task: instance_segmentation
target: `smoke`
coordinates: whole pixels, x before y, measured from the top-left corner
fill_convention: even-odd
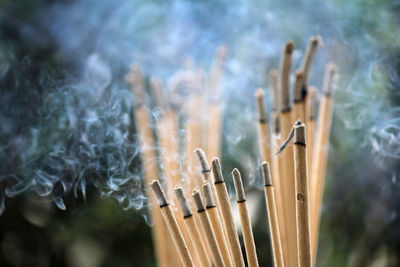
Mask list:
[[[289,38],[295,41],[294,69],[298,67],[310,35],[321,34],[325,45],[319,49],[314,63],[311,84],[321,87],[325,63],[333,59],[339,67],[340,83],[336,98],[335,118],[344,126],[343,133],[335,131],[338,142],[358,150],[361,146],[368,147],[384,165],[387,159],[400,158],[400,129],[399,110],[393,102],[393,96],[398,97],[399,78],[396,72],[396,62],[392,62],[394,48],[400,45],[398,25],[390,2],[378,4],[372,1],[333,1],[325,3],[318,1],[241,1],[237,3],[208,1],[93,1],[54,2],[41,10],[39,24],[51,37],[55,44],[55,60],[66,69],[62,75],[54,74],[50,68],[45,69],[29,83],[24,81],[24,69],[32,63],[27,59],[12,68],[9,63],[0,65],[0,76],[6,89],[1,97],[1,143],[0,204],[6,195],[11,197],[29,189],[54,200],[58,207],[64,209],[63,196],[69,192],[85,194],[87,184],[95,185],[103,196],[113,196],[127,208],[141,208],[145,201],[138,159],[138,147],[132,120],[132,96],[124,83],[123,78],[132,62],[140,62],[147,75],[160,77],[164,82],[181,67],[186,56],[191,56],[199,66],[209,69],[216,48],[224,43],[230,51],[225,73],[223,102],[225,107],[223,156],[234,158],[227,166],[239,165],[246,170],[250,183],[259,184],[257,171],[258,158],[256,142],[253,95],[256,87],[261,86],[269,92],[266,73],[271,67],[278,68],[282,47]]]

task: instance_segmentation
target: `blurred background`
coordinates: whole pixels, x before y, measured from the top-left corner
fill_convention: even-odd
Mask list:
[[[270,92],[266,74],[271,67],[277,68],[284,43],[291,38],[295,44],[293,69],[297,68],[311,35],[321,34],[325,44],[317,52],[310,83],[321,88],[324,66],[332,60],[339,66],[340,80],[335,96],[335,106],[323,209],[317,266],[400,266],[400,76],[400,3],[394,0],[318,1],[161,1],[152,0],[132,1],[102,1],[0,0],[0,266],[86,266],[155,266],[151,235],[134,127],[132,95],[124,79],[132,62],[140,62],[147,78],[158,76],[165,82],[191,58],[196,65],[209,69],[217,46],[226,45],[229,51],[223,85],[224,120],[222,163],[227,177],[234,166],[243,172],[247,190],[256,211],[252,213],[257,250],[261,266],[272,266],[261,178],[257,167],[260,163],[256,134],[256,115],[253,96],[257,85]]]

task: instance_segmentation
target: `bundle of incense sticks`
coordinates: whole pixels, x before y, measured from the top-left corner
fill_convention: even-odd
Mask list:
[[[318,233],[323,192],[332,113],[333,109],[333,90],[337,81],[337,68],[333,63],[329,63],[326,68],[321,100],[317,110],[317,88],[308,85],[312,63],[317,48],[322,42],[320,36],[311,37],[300,67],[296,72],[292,91],[289,84],[292,62],[291,56],[294,49],[294,43],[290,41],[286,43],[283,52],[279,73],[275,69],[269,72],[270,81],[274,96],[271,115],[269,119],[265,106],[264,92],[257,88],[255,95],[259,121],[258,126],[260,154],[263,161],[263,171],[266,184],[265,188],[273,253],[276,266],[315,266],[317,251]]]
[[[159,111],[153,133],[151,113],[143,76],[138,65],[134,65],[126,79],[132,86],[136,104],[135,113],[136,125],[140,142],[143,175],[155,194],[149,194],[150,209],[154,224],[153,237],[158,266],[246,266],[258,266],[258,260],[242,178],[238,169],[232,170],[232,179],[235,186],[240,225],[235,225],[232,207],[218,157],[221,145],[221,105],[218,99],[226,48],[220,48],[217,52],[210,73],[197,69],[192,65],[174,75],[165,86],[156,78],[150,80],[150,90],[154,105]],[[271,70],[270,77],[274,95],[271,117],[266,109],[263,89],[256,90],[256,104],[259,116],[258,129],[260,152],[263,163],[262,170],[265,183],[265,198],[267,206],[272,254],[275,266],[314,266],[316,261],[318,233],[333,102],[332,94],[336,79],[336,67],[332,63],[327,66],[320,104],[317,109],[318,92],[316,88],[308,85],[313,58],[322,39],[318,36],[311,38],[300,67],[296,72],[292,91],[289,83],[292,64],[293,42],[289,41],[284,47],[280,70]],[[237,231],[240,226],[244,242],[242,246]],[[181,126],[184,130],[183,142],[179,130]],[[170,209],[171,202],[181,209]],[[208,110],[208,118],[199,110]],[[157,166],[157,150],[161,165]],[[211,167],[207,158],[212,158]]]

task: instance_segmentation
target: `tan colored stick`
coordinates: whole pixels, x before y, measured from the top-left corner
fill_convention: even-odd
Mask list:
[[[306,138],[306,128],[304,124],[295,125],[294,132],[294,150],[296,193],[296,205],[297,227],[298,257],[299,267],[311,267],[311,256],[310,233],[310,220],[309,191],[307,169],[307,161]]]
[[[222,112],[220,101],[221,87],[221,82],[224,65],[226,58],[227,52],[227,48],[224,46],[222,46],[217,50],[210,76],[209,95],[210,93],[209,113],[209,120],[207,138],[208,141],[206,150],[209,158],[218,157],[220,156],[221,142]]]
[[[162,215],[171,235],[173,240],[176,247],[182,263],[185,267],[194,266],[193,261],[181,232],[177,223],[175,217],[167,200],[158,180],[154,180],[150,185],[152,188],[158,201]]]
[[[234,222],[231,206],[229,197],[222,173],[220,163],[218,158],[214,158],[212,161],[212,171],[215,183],[216,194],[218,199],[221,206],[222,217],[226,232],[229,246],[230,250],[230,255],[232,255],[233,259],[234,266],[245,267],[243,256],[240,245],[237,231]]]
[[[192,196],[194,200],[194,201],[197,208],[199,218],[204,232],[210,248],[212,257],[216,266],[225,266],[221,254],[220,249],[218,245],[214,231],[213,231],[211,223],[203,203],[199,192],[195,190]]]
[[[262,170],[265,183],[265,187],[264,187],[266,202],[268,213],[268,219],[271,238],[271,242],[274,262],[274,266],[279,267],[284,267],[283,253],[278,222],[277,207],[275,201],[275,197],[274,188],[271,177],[269,164],[267,162],[263,162],[262,166]]]
[[[258,131],[260,150],[263,162],[264,161],[271,162],[271,141],[270,132],[268,124],[268,120],[266,112],[266,107],[264,97],[264,93],[262,89],[261,88],[257,88],[255,95],[257,109],[258,111],[258,116],[259,120],[258,127]]]
[[[174,189],[179,204],[183,215],[184,221],[188,231],[190,234],[190,238],[193,244],[196,249],[196,258],[197,256],[201,266],[205,267],[207,266],[211,266],[211,263],[206,252],[205,248],[205,244],[202,242],[199,230],[193,217],[183,191],[180,187]]]
[[[312,204],[311,217],[311,222],[312,232],[311,236],[312,244],[312,254],[314,263],[316,259],[319,223],[320,219],[320,210],[322,202],[322,198],[326,168],[330,132],[331,126],[333,107],[333,100],[332,93],[337,81],[337,68],[335,64],[329,63],[326,68],[325,76],[324,78],[323,93],[318,114],[318,119],[313,154],[313,161],[311,175],[311,188],[312,196],[311,200]]]
[[[284,258],[286,266],[297,266],[297,235],[296,231],[295,198],[294,173],[293,150],[293,146],[288,146],[279,156],[279,170],[283,199],[284,199],[283,204],[285,216],[286,251],[288,256]],[[290,73],[292,62],[292,54],[294,47],[293,41],[289,41],[285,46],[283,53],[283,56],[281,64],[280,76],[281,94],[281,111],[280,116],[281,136],[285,137],[288,136],[294,123],[294,115],[290,96],[289,83]]]
[[[306,98],[304,94],[304,90],[302,89],[303,73],[301,70],[296,70],[296,75],[294,87],[294,115],[296,120],[298,120],[305,121],[306,103]]]
[[[143,168],[143,174],[146,181],[146,186],[154,177],[158,177],[157,165],[154,147],[154,138],[151,126],[151,119],[150,110],[144,105],[146,101],[146,97],[144,93],[144,79],[139,65],[134,63],[131,67],[131,73],[126,76],[126,81],[131,85],[136,105],[134,114],[136,125],[136,130],[138,133],[140,146],[141,150],[140,157]],[[152,194],[149,194],[150,214],[151,218],[154,222],[154,227],[152,227],[152,237],[155,248],[156,259],[158,266],[167,267],[176,262],[174,259],[174,252],[171,252],[168,248],[168,240],[169,238],[167,230],[159,209],[155,206],[156,200]]]
[[[310,183],[310,187],[311,185],[311,181],[312,159],[314,143],[315,129],[316,121],[317,99],[317,88],[313,86],[310,86],[308,91],[309,91],[307,99],[306,110],[306,123],[307,127],[306,127],[307,149],[308,175]]]
[[[221,220],[214,200],[213,193],[210,183],[206,182],[203,186],[203,193],[205,201],[206,207],[206,211],[210,219],[221,253],[225,266],[232,266],[231,257],[229,253],[229,250],[225,236],[224,231],[222,227]]]
[[[235,168],[232,172],[233,179],[236,193],[238,210],[239,210],[239,214],[242,230],[243,237],[246,251],[248,266],[251,267],[259,267],[258,261],[254,239],[251,222],[246,199],[242,179],[239,170]]]

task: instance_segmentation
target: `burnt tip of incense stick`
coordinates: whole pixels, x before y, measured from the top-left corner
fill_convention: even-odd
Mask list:
[[[150,185],[154,192],[156,196],[158,203],[160,206],[161,207],[166,206],[169,204],[167,200],[163,190],[158,180],[153,180],[150,184]]]
[[[264,92],[261,88],[257,88],[255,94],[256,102],[259,118],[259,122],[262,123],[267,123],[267,119],[266,108],[264,97]]]
[[[316,119],[317,103],[318,90],[317,89],[315,86],[309,86],[308,93],[308,105],[309,110],[308,119],[310,120],[314,120]]]
[[[203,184],[203,191],[205,202],[205,204],[207,209],[212,208],[216,206],[214,198],[212,189],[210,183],[207,182]]]
[[[296,70],[295,80],[294,89],[294,101],[296,102],[303,101],[305,98],[307,92],[308,91],[303,88],[303,72],[301,69],[297,69],[299,70]]]
[[[192,196],[193,199],[197,209],[197,212],[201,212],[205,211],[205,208],[199,192],[200,191],[194,190]]]
[[[290,54],[293,52],[295,45],[294,47],[294,42],[291,40],[289,40],[285,45],[284,50],[286,54]]]
[[[224,182],[224,178],[223,178],[221,166],[219,158],[214,158],[212,161],[212,171],[214,179],[215,184],[221,183]]]
[[[297,120],[291,130],[286,140],[284,141],[279,149],[275,154],[275,155],[279,155],[288,145],[294,136],[295,132],[295,127],[300,125],[303,123],[299,120]]]
[[[306,138],[305,131],[306,133],[306,128],[305,124],[304,124],[299,121],[301,123],[294,126],[294,144],[299,145],[307,146],[306,145]]]
[[[338,71],[337,69],[337,65],[332,62],[330,62],[326,67],[325,71],[324,82],[323,92],[327,97],[331,96],[334,89],[336,85],[338,78],[338,74],[337,76]]]
[[[176,197],[182,212],[184,218],[190,217],[192,215],[187,201],[182,188],[180,187],[175,187],[174,190]]]
[[[244,188],[240,172],[239,171],[236,167],[232,172],[232,175],[237,198],[237,202],[243,202],[246,200]]]
[[[262,164],[262,172],[264,180],[265,186],[272,186],[272,181],[271,176],[269,163],[265,161]]]
[[[201,148],[197,148],[196,150],[195,148],[195,153],[199,161],[201,168],[201,172],[204,173],[209,173],[210,171],[210,167],[206,157],[205,153]]]

